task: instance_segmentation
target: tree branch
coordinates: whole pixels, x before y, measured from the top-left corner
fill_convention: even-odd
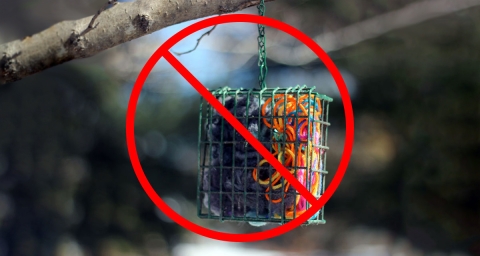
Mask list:
[[[318,34],[312,38],[327,52],[337,51],[385,34],[392,31],[416,25],[423,22],[443,16],[471,8],[480,6],[480,0],[422,0],[407,5],[403,8],[379,15],[363,21],[347,26],[336,31]],[[267,41],[267,46],[268,58],[278,63],[294,66],[298,66],[305,65],[313,61],[318,60],[318,58],[306,45],[302,44],[293,47],[272,36]],[[205,45],[205,48],[216,51],[240,54],[246,59],[258,54],[257,46],[250,43],[257,38],[257,33],[252,33],[252,35],[235,44],[228,38],[217,37],[215,48],[210,48],[213,46]],[[283,40],[290,40],[291,36],[285,35]]]
[[[425,21],[446,15],[480,5],[480,0],[421,0],[423,1],[414,2],[398,10],[390,12],[356,23],[333,32],[318,35],[313,38],[326,52],[333,52],[385,34],[391,31],[415,25]],[[276,47],[270,44],[271,50],[268,57],[277,62],[292,65],[304,65],[318,59],[316,55],[312,54],[311,50],[303,44],[292,48],[279,45]]]
[[[259,4],[261,0],[178,0],[174,1],[164,0],[138,0],[134,2],[118,3],[110,9],[100,11],[96,15],[77,20],[60,22],[45,30],[29,37],[0,45],[0,84],[16,81],[30,75],[73,59],[90,57],[102,51],[169,26],[186,21],[213,15],[236,11]],[[97,24],[93,24],[97,20]]]

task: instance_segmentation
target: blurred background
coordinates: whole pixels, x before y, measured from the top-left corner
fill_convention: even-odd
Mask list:
[[[14,255],[131,256],[136,255],[197,256],[374,255],[480,255],[480,1],[468,0],[277,0],[266,4],[266,14],[298,28],[316,40],[329,54],[342,73],[350,92],[355,115],[355,142],[351,162],[341,185],[325,207],[326,225],[302,227],[276,238],[254,243],[226,243],[203,238],[180,227],[159,211],[141,188],[128,158],[125,140],[125,113],[133,83],[149,56],[168,38],[194,21],[173,26],[103,52],[91,58],[72,61],[10,84],[0,86],[0,256]],[[195,214],[199,94],[164,60],[160,60],[150,75],[142,91],[136,116],[137,149],[145,172],[156,192],[174,209],[189,220],[215,230],[236,233],[244,233],[264,230],[244,224],[199,220]],[[267,28],[268,87],[283,87],[301,85],[316,86],[318,92],[331,96],[328,163],[329,180],[334,176],[343,150],[345,125],[342,102],[334,82],[322,63],[298,41],[282,32]],[[258,86],[256,24],[237,23],[218,26],[208,37],[204,37],[197,51],[177,57],[204,85],[211,89],[223,86],[250,88]],[[0,0],[0,44],[33,34],[63,20],[79,19],[94,14],[106,1],[16,0]],[[178,52],[191,50],[205,28],[180,42],[171,50]],[[256,8],[248,8],[241,13],[257,13]]]

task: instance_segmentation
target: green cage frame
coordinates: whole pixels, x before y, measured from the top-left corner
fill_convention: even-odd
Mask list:
[[[262,119],[283,118],[285,125],[288,118],[297,121],[301,118],[306,118],[308,123],[307,130],[309,132],[314,123],[320,123],[320,144],[312,144],[314,148],[318,148],[322,152],[319,156],[320,166],[319,170],[312,170],[308,164],[304,167],[293,166],[294,171],[293,175],[297,176],[298,169],[305,168],[307,189],[310,191],[311,182],[310,177],[313,172],[319,172],[317,180],[319,183],[317,193],[313,195],[318,199],[325,192],[325,175],[329,173],[325,170],[328,147],[327,142],[329,124],[328,120],[329,104],[333,99],[325,95],[314,92],[315,87],[297,86],[291,88],[235,89],[225,87],[209,91],[225,105],[226,97],[234,97],[234,115],[238,120],[237,111],[237,99],[241,96],[246,96],[246,119],[247,124],[249,119],[257,119],[259,127]],[[263,194],[269,194],[272,199],[272,189],[268,192],[247,192],[246,186],[243,192],[234,191],[233,186],[231,192],[223,191],[221,182],[219,191],[214,191],[209,187],[208,191],[202,190],[205,173],[209,170],[212,159],[212,145],[216,143],[220,146],[220,151],[223,155],[223,144],[228,143],[234,145],[244,143],[246,148],[248,144],[242,136],[239,140],[233,132],[233,141],[224,141],[224,124],[229,122],[221,117],[221,141],[210,141],[207,136],[206,124],[212,124],[214,108],[202,98],[200,104],[199,123],[198,146],[197,205],[197,217],[204,219],[213,219],[222,221],[231,221],[248,222],[252,224],[259,223],[272,223],[283,224],[297,217],[296,212],[296,204],[293,204],[293,218],[287,218],[285,214],[284,191],[285,183],[282,181],[282,215],[278,218],[266,217],[260,217],[258,208],[255,216],[247,216],[246,206],[244,206],[243,216],[234,216],[232,198],[232,212],[230,216],[224,214],[222,209],[219,215],[212,214],[210,200],[208,207],[203,204],[204,195],[211,199],[212,194],[217,194],[220,198],[220,210],[222,208],[223,196],[233,195],[242,193],[246,204],[247,195],[254,194],[258,197]],[[311,120],[310,115],[311,110],[308,106],[308,116],[298,116],[299,111],[295,111],[295,116],[274,116],[271,110],[270,115],[264,116],[259,112],[258,116],[249,117],[249,108],[252,97],[258,99],[260,103],[268,98],[274,99],[279,95],[283,95],[286,103],[288,94],[296,97],[297,101],[301,95],[308,95],[309,100],[311,96],[315,105],[317,97],[321,103],[321,111],[320,120]],[[220,182],[223,172],[231,169],[233,178],[234,169],[242,168],[246,176],[252,168],[247,166],[247,159],[244,166],[235,166],[235,148],[232,153],[233,162],[231,166],[223,166],[223,162],[220,162]],[[303,225],[324,224],[324,206],[320,211]],[[302,146],[302,141],[289,142],[284,139],[281,143],[273,140],[274,136],[270,136],[270,141],[261,143],[272,143],[284,144],[283,151],[284,153],[287,143],[294,143],[295,150]],[[272,181],[272,166],[268,168],[270,184]],[[311,134],[307,131],[307,144],[312,141]],[[274,100],[270,100],[270,110],[274,107]],[[264,158],[257,152],[257,160],[259,161]],[[294,189],[294,198],[298,198],[299,193]],[[258,127],[258,135],[253,134],[259,139],[261,129]],[[286,138],[286,129],[283,129],[283,138]],[[310,205],[307,200],[305,209],[309,209]],[[306,157],[309,164],[309,155],[307,151]],[[285,154],[283,154],[283,163],[285,163]],[[269,202],[269,211],[273,203]],[[266,148],[272,153],[271,147]],[[315,115],[315,106],[312,114]],[[312,101],[308,100],[308,105]]]

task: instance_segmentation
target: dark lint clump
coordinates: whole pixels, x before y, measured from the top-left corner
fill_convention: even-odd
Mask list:
[[[203,202],[205,206],[213,215],[227,217],[256,217],[271,218],[274,214],[282,215],[282,204],[285,209],[293,206],[295,190],[290,186],[282,203],[273,203],[265,198],[265,192],[268,185],[261,185],[254,180],[252,174],[253,170],[263,158],[236,130],[213,109],[211,115],[211,122],[206,124],[207,140],[212,144],[207,156],[211,155],[209,167],[204,170],[202,187],[205,196]],[[235,97],[226,97],[223,104],[267,149],[271,150],[271,129],[267,127],[259,117],[260,106],[258,97],[251,96],[247,107],[247,96],[237,96],[235,105]],[[259,169],[258,174],[261,179],[266,179],[275,171],[272,167],[269,172],[269,164],[265,164]],[[282,190],[278,189],[271,193],[271,198],[277,199],[282,197]],[[270,114],[268,108],[266,115]],[[222,119],[223,121],[223,134],[222,131]]]

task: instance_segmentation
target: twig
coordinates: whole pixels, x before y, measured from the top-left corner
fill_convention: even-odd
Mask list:
[[[206,36],[210,35],[211,32],[215,29],[217,25],[216,25],[211,28],[213,29],[211,29],[200,36],[197,40],[197,42],[194,48],[188,51],[184,52],[175,52],[173,53],[177,55],[178,56],[179,56],[190,53],[196,50],[200,43],[200,42],[204,36]]]
[[[97,12],[92,18],[87,28],[77,36],[79,37],[83,36],[86,34],[97,27],[99,23],[98,23],[94,25],[95,20],[99,17],[98,16],[110,6],[113,6],[117,4],[118,2],[118,0],[108,0],[108,1],[104,6],[103,8],[97,11]]]

